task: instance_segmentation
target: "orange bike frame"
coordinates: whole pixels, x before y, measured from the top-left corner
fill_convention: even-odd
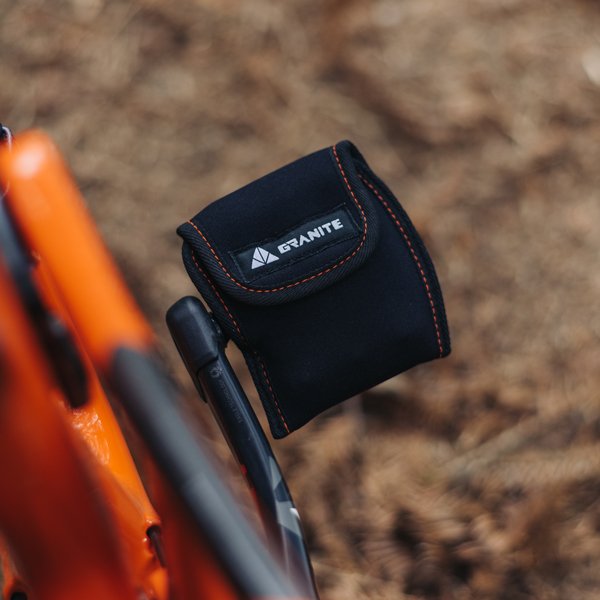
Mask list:
[[[253,592],[230,580],[235,569],[230,560],[228,576],[223,569],[223,559],[215,559],[214,541],[208,545],[184,501],[149,456],[141,458],[149,465],[152,494],[160,519],[149,500],[100,380],[112,382],[119,352],[125,350],[147,362],[154,346],[152,333],[123,282],[92,221],[57,149],[43,133],[31,132],[16,138],[12,150],[0,150],[0,180],[11,185],[5,200],[13,223],[34,265],[32,278],[46,308],[66,323],[85,367],[88,384],[88,402],[80,408],[69,408],[51,371],[0,255],[0,412],[0,478],[7,492],[0,495],[0,530],[6,538],[14,567],[9,566],[4,591],[9,594],[24,585],[39,600],[138,598],[177,600],[297,597],[294,588],[263,553],[263,545],[240,520],[241,542],[254,550],[263,576],[254,578]],[[148,533],[161,530],[167,570],[163,568]],[[272,577],[272,584],[263,586],[261,580]]]

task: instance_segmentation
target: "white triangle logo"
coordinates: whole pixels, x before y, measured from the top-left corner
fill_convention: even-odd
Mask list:
[[[254,252],[252,262],[251,269],[255,269],[278,260],[279,258],[267,251],[260,247],[257,247]]]

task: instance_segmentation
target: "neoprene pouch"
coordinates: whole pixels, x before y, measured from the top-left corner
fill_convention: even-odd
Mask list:
[[[447,355],[451,349],[441,291],[431,259],[406,213],[384,183],[374,174],[354,145],[345,141],[295,161],[214,202],[177,230],[183,239],[183,256],[186,269],[222,328],[243,352],[276,438],[284,437],[324,410],[419,363]]]

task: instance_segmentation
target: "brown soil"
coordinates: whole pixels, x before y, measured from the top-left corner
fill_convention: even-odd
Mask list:
[[[227,1],[205,0],[110,2],[105,0],[25,1],[0,0],[0,120],[18,130],[34,126],[49,130],[66,155],[106,239],[156,329],[175,374],[185,380],[162,321],[165,310],[176,298],[193,291],[181,265],[175,227],[210,201],[284,163],[343,138],[351,138],[398,195],[430,248],[444,290],[453,341],[453,356],[402,375],[276,445],[305,521],[323,598],[588,599],[600,597],[600,309],[600,4],[593,0],[362,0]]]

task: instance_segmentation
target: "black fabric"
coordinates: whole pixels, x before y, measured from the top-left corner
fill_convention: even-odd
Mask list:
[[[405,212],[383,182],[372,171],[352,143],[345,141],[310,155],[280,169],[211,204],[177,230],[184,240],[183,253],[185,267],[219,322],[243,352],[265,408],[274,437],[280,438],[303,425],[320,412],[417,364],[449,354],[450,342],[440,287],[429,255]]]

